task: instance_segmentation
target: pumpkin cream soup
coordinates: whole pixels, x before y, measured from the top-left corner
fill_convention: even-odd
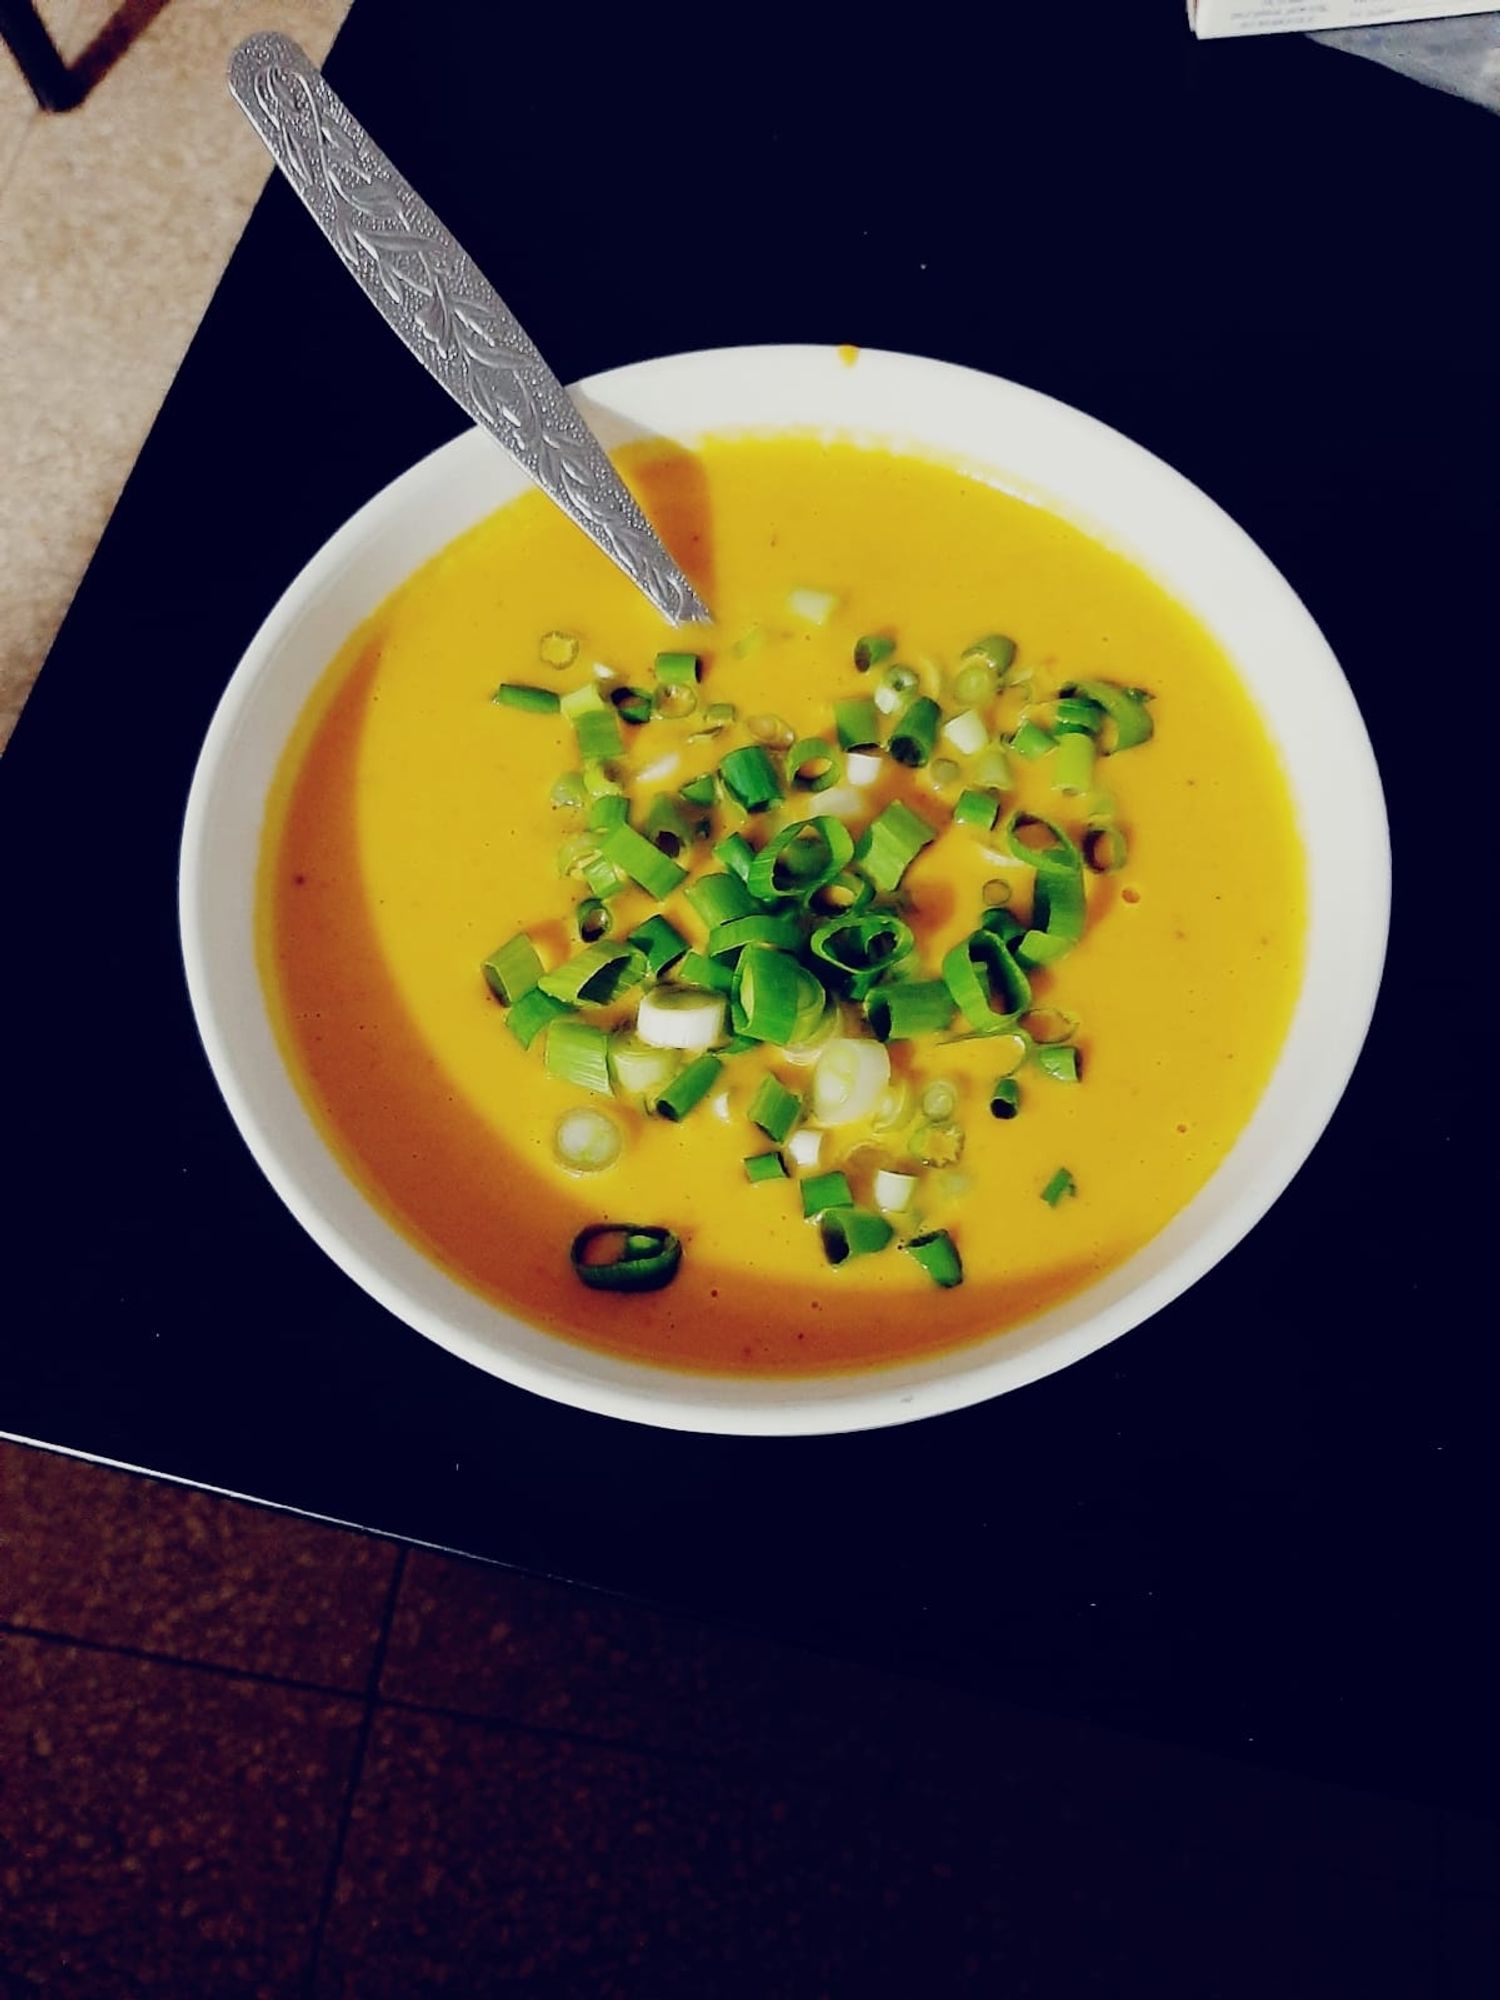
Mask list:
[[[614,1353],[699,1370],[796,1374],[879,1364],[1005,1329],[1089,1283],[1160,1231],[1224,1158],[1268,1078],[1295,1001],[1303,927],[1303,869],[1288,793],[1258,713],[1210,636],[1142,572],[1062,519],[937,462],[791,435],[633,448],[621,466],[719,617],[714,629],[674,632],[543,497],[526,496],[487,519],[413,576],[346,645],[304,714],[273,789],[259,884],[260,951],[278,1034],[307,1104],[349,1172],[399,1228],[460,1280],[533,1322]]]

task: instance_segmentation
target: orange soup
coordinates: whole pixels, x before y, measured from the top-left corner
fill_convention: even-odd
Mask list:
[[[1067,521],[940,462],[796,435],[633,447],[621,467],[717,614],[713,629],[674,632],[543,497],[529,494],[478,525],[399,588],[330,665],[283,758],[266,826],[258,894],[261,964],[282,1049],[313,1116],[352,1176],[399,1229],[474,1291],[563,1336],[639,1359],[712,1372],[803,1373],[876,1365],[1007,1329],[1089,1283],[1143,1245],[1192,1197],[1232,1145],[1269,1077],[1296,998],[1303,930],[1303,866],[1290,798],[1269,738],[1233,667],[1204,629],[1141,570]]]

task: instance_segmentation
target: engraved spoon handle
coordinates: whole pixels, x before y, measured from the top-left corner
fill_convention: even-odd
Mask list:
[[[665,547],[538,349],[468,255],[377,148],[296,43],[280,33],[258,33],[245,40],[229,59],[229,87],[266,147],[345,265],[388,324],[473,421],[489,431],[547,495],[583,529],[671,623],[711,622],[711,613]]]

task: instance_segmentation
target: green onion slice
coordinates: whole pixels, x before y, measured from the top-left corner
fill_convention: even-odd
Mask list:
[[[611,689],[608,697],[623,721],[633,726],[640,726],[650,721],[653,714],[653,697],[649,691],[622,684]]]
[[[749,945],[766,945],[785,950],[795,950],[801,943],[801,928],[795,915],[754,912],[715,926],[709,933],[707,948],[709,955],[716,958],[728,956]]]
[[[554,1136],[554,1154],[561,1165],[574,1173],[593,1173],[605,1170],[619,1158],[623,1145],[622,1135],[615,1120],[590,1107],[579,1107],[564,1113],[557,1125]]]
[[[880,716],[874,700],[868,697],[839,699],[833,704],[838,745],[845,751],[876,746],[880,741]]]
[[[787,752],[785,767],[792,788],[818,793],[828,789],[837,783],[843,775],[843,756],[836,746],[819,737],[808,737],[796,741]]]
[[[1041,1198],[1050,1206],[1055,1208],[1066,1195],[1077,1195],[1077,1184],[1068,1169],[1060,1167],[1049,1180],[1041,1192]]]
[[[545,1065],[548,1071],[568,1084],[606,1096],[613,1095],[609,1058],[609,1035],[603,1030],[570,1015],[552,1022],[548,1030],[545,1049]]]
[[[734,975],[733,967],[727,962],[690,949],[678,961],[673,970],[673,977],[683,985],[718,994],[727,994],[732,990]]]
[[[892,915],[843,915],[821,925],[812,934],[809,947],[812,957],[828,970],[823,975],[826,984],[856,1000],[863,1000],[873,986],[910,955],[914,947],[913,933],[906,924]]]
[[[542,663],[557,670],[566,669],[576,661],[580,649],[577,637],[561,631],[552,631],[543,635],[539,643],[538,654]]]
[[[976,663],[986,666],[997,675],[997,685],[1003,685],[1009,674],[1017,652],[1016,642],[1006,635],[990,634],[976,639],[961,654],[961,663],[965,666]]]
[[[1012,1076],[997,1079],[992,1088],[990,1099],[990,1111],[996,1119],[1007,1121],[1015,1118],[1019,1113],[1021,1095],[1019,1086]]]
[[[914,981],[899,981],[874,988],[865,1001],[865,1013],[873,1033],[880,1042],[912,1038],[947,1028],[954,1011],[953,996],[943,979]]]
[[[506,1023],[523,1048],[529,1049],[537,1035],[571,1011],[565,1002],[556,999],[537,986],[522,995],[510,1008],[506,1016]]]
[[[542,975],[542,963],[529,937],[520,932],[484,960],[481,969],[490,991],[504,1005],[511,1005],[536,986]]]
[[[618,1092],[626,1096],[639,1097],[650,1103],[671,1081],[678,1071],[679,1057],[674,1049],[646,1045],[627,1034],[615,1034],[611,1039],[609,1056],[612,1076]]]
[[[1109,727],[1101,733],[1100,749],[1107,755],[1132,748],[1149,741],[1154,732],[1154,723],[1146,705],[1150,698],[1144,690],[1128,688],[1109,681],[1089,680],[1071,684],[1062,690],[1065,697],[1083,698],[1095,703],[1103,710]]]
[[[790,955],[767,946],[753,945],[743,949],[735,965],[731,999],[731,1016],[734,1029],[761,1042],[785,1044],[793,1039],[807,985],[818,984]]]
[[[1050,775],[1053,789],[1067,796],[1077,796],[1090,790],[1094,780],[1096,752],[1093,736],[1080,731],[1069,731],[1058,736],[1056,747],[1052,757]]]
[[[853,1124],[874,1115],[890,1085],[891,1069],[889,1054],[880,1043],[864,1038],[838,1037],[829,1041],[819,1056],[813,1073],[812,1114],[820,1125],[835,1127]]]
[[[627,942],[601,940],[587,946],[555,970],[543,974],[538,982],[542,990],[569,1006],[607,1005],[645,978],[648,964],[642,952]]]
[[[603,834],[626,822],[629,816],[629,803],[622,793],[609,793],[595,798],[589,806],[587,817],[587,824],[591,832]]]
[[[679,686],[699,683],[701,676],[701,661],[698,655],[682,651],[667,651],[656,654],[653,671],[657,684],[664,686]]]
[[[1001,835],[1011,854],[1034,866],[1033,924],[1018,943],[1018,955],[1028,966],[1048,965],[1067,953],[1083,935],[1086,917],[1082,859],[1076,846],[1063,830],[1043,818],[1018,810],[1009,814]]]
[[[721,1058],[705,1052],[689,1062],[665,1089],[660,1092],[653,1107],[656,1115],[671,1122],[677,1122],[690,1113],[715,1086],[723,1068]]]
[[[747,880],[748,893],[766,902],[788,897],[803,899],[840,874],[853,859],[855,842],[843,822],[830,815],[819,815],[787,825],[774,835],[755,856]]]
[[[599,898],[587,897],[580,902],[574,913],[575,926],[580,940],[586,944],[591,944],[607,937],[613,926],[613,918],[607,904]]]
[[[1079,1053],[1072,1044],[1055,1043],[1037,1046],[1034,1053],[1034,1059],[1038,1068],[1056,1081],[1075,1085],[1080,1079]]]
[[[652,915],[628,934],[628,943],[644,956],[648,973],[655,977],[677,962],[687,950],[687,941],[665,917],[658,913]]]
[[[491,698],[495,704],[535,713],[557,713],[561,705],[560,696],[553,690],[528,684],[502,683]]]
[[[680,796],[694,806],[705,808],[712,807],[716,801],[718,788],[714,773],[708,772],[694,778],[680,787]]]
[[[607,760],[622,755],[624,744],[617,714],[603,699],[595,683],[586,683],[562,697],[560,705],[563,713],[573,724],[580,754],[583,759]]]
[[[697,838],[702,822],[690,821],[676,801],[667,794],[661,793],[654,798],[648,808],[644,829],[646,837],[664,854],[675,860]]]
[[[894,637],[888,634],[870,634],[861,636],[856,642],[853,651],[853,659],[856,670],[862,673],[869,671],[893,656],[896,643]]]
[[[889,893],[898,887],[908,867],[922,849],[936,838],[936,830],[901,801],[892,800],[866,830],[856,849],[860,865],[878,892]]]
[[[1064,695],[1052,704],[1052,724],[1058,734],[1077,732],[1096,735],[1106,719],[1105,711],[1100,704],[1085,698]]]
[[[727,836],[715,845],[713,852],[725,870],[737,877],[742,883],[746,881],[755,856],[755,848],[737,831]]]
[[[970,1027],[981,1032],[1001,1032],[1012,1026],[1015,1018],[1031,1004],[1031,984],[1004,941],[983,925],[950,949],[943,959],[943,981]]]
[[[1055,740],[1051,732],[1030,718],[1021,721],[1011,737],[1011,745],[1016,754],[1029,761],[1035,761],[1053,749]]]
[[[1000,799],[997,793],[987,788],[968,788],[961,793],[954,807],[954,824],[985,832],[993,829],[999,814]]]
[[[656,900],[660,900],[670,894],[686,879],[687,871],[646,837],[626,823],[608,832],[601,844],[604,857]]]
[[[890,736],[887,749],[890,756],[905,767],[916,768],[928,763],[933,754],[942,717],[938,703],[929,697],[919,696],[908,705]]]
[[[744,1157],[742,1164],[748,1181],[753,1184],[788,1178],[788,1170],[782,1153],[774,1150]]]
[[[843,1172],[837,1170],[807,1177],[800,1182],[803,1216],[812,1220],[829,1208],[851,1206],[853,1199],[849,1184]]]
[[[902,1246],[940,1288],[953,1288],[963,1283],[963,1265],[958,1249],[948,1230],[935,1230],[911,1238]]]
[[[1090,870],[1097,873],[1117,873],[1125,867],[1129,854],[1128,841],[1123,831],[1111,821],[1090,825],[1085,832],[1082,845],[1083,860]]]
[[[749,813],[763,811],[782,796],[782,787],[775,766],[766,750],[758,744],[751,744],[729,752],[719,765],[719,775],[726,791]]]
[[[894,1226],[883,1216],[851,1206],[826,1209],[819,1218],[818,1225],[820,1238],[826,1259],[831,1265],[838,1266],[854,1258],[884,1250],[894,1237]]]
[[[826,918],[843,917],[860,913],[871,903],[875,893],[873,885],[863,873],[854,868],[847,868],[834,877],[815,888],[807,898],[807,907],[814,916]]]
[[[756,912],[757,902],[738,875],[725,872],[702,875],[692,882],[685,891],[686,899],[700,920],[711,929]]]
[[[570,1258],[575,1275],[590,1289],[623,1292],[644,1292],[662,1289],[674,1279],[681,1264],[682,1246],[674,1231],[658,1226],[629,1224],[594,1224],[579,1232],[571,1244]]]
[[[749,1119],[761,1129],[779,1146],[786,1139],[802,1113],[801,1099],[772,1075],[767,1074],[761,1080],[748,1108]]]

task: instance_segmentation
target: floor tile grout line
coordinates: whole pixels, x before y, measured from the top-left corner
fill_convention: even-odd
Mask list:
[[[317,1986],[325,1934],[343,1864],[355,1801],[362,1781],[368,1747],[379,1703],[379,1690],[396,1607],[407,1565],[407,1548],[398,1545],[383,1609],[381,1624],[366,1681],[363,1708],[330,1856],[310,1941],[303,1991],[306,2000],[313,2000]]]
[[[355,1702],[365,1698],[362,1688],[330,1683],[145,1648],[121,1642],[105,1641],[8,1620],[0,1620],[0,1637],[17,1637],[59,1649],[74,1649],[94,1654],[108,1654],[142,1663],[175,1668],[253,1684]]]

